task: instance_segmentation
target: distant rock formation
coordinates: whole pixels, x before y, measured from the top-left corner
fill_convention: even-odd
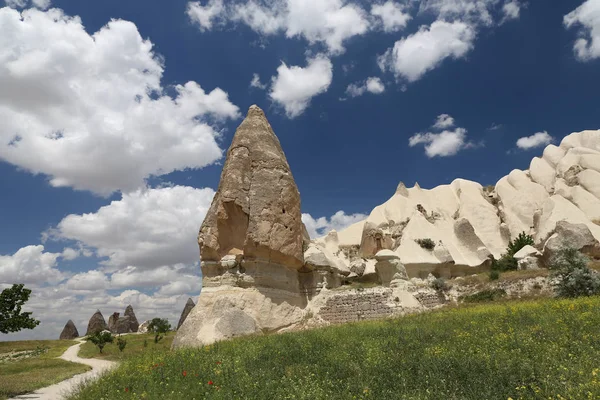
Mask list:
[[[146,320],[139,325],[138,330],[137,332],[143,334],[148,333],[148,327],[151,321],[152,320]]]
[[[97,310],[93,315],[89,321],[86,333],[86,336],[95,334],[96,333],[101,332],[105,330],[108,330],[108,326],[100,310]]]
[[[113,314],[109,316],[108,325],[108,330],[113,333],[116,333],[116,325],[118,320],[120,316],[120,313],[118,312],[114,312]]]
[[[61,333],[59,339],[62,340],[71,340],[76,338],[80,336],[77,329],[73,321],[69,320],[66,324]]]
[[[137,319],[132,306],[128,305],[125,310],[124,315],[124,316],[129,317],[129,331],[132,332],[138,332],[139,327],[139,323]]]
[[[194,308],[195,304],[191,298],[188,298],[181,315],[177,326],[177,330],[178,330],[186,319],[188,315],[191,311]]]
[[[528,171],[514,170],[493,187],[462,179],[428,190],[416,185],[411,189],[400,183],[389,200],[373,209],[367,219],[338,232],[332,231],[323,237],[310,241],[300,218],[300,197],[279,142],[261,109],[253,105],[236,133],[227,154],[219,187],[199,232],[203,286],[198,302],[178,329],[172,347],[196,346],[240,335],[264,332],[279,332],[300,327],[384,317],[421,311],[439,303],[439,295],[429,285],[437,277],[457,277],[489,270],[491,263],[505,252],[509,241],[522,232],[533,235],[535,245],[518,253],[519,269],[539,268],[565,242],[596,258],[600,258],[600,131],[586,131],[566,136],[559,146],[549,145],[541,158],[534,158]],[[348,290],[332,290],[351,283],[379,284],[358,294]]]
[[[130,317],[126,316],[123,316],[118,318],[115,323],[113,328],[114,329],[110,331],[115,334],[131,333],[131,321]]]

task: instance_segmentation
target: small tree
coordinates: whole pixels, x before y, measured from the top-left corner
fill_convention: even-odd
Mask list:
[[[588,258],[575,249],[570,248],[566,248],[560,250],[550,263],[549,267],[553,272],[552,276],[556,279],[554,286],[556,294],[561,297],[567,297],[572,298],[582,296],[588,296],[600,294],[600,274],[588,268]]]
[[[117,336],[117,345],[119,349],[120,352],[123,352],[125,348],[127,343],[126,339],[122,338],[120,335],[118,338]]]
[[[114,339],[111,333],[106,331],[102,331],[88,337],[88,341],[89,340],[95,345],[99,348],[100,353],[102,353],[104,348],[106,344],[110,343],[114,343],[113,342]]]
[[[511,257],[524,247],[528,245],[534,246],[534,241],[532,236],[528,235],[524,232],[521,232],[514,241],[510,241],[508,245],[507,252]]]
[[[155,334],[154,340],[155,344],[159,342],[163,337],[162,335],[167,333],[171,327],[167,319],[153,318],[148,326],[148,331]]]
[[[31,293],[30,289],[24,288],[24,284],[13,284],[12,288],[7,288],[2,291],[0,295],[0,333],[18,332],[23,329],[34,329],[41,322],[30,317],[31,312],[21,312],[22,307],[28,300]]]
[[[506,253],[502,254],[501,258],[498,260],[493,260],[492,267],[493,270],[502,271],[516,270],[518,266],[518,261],[513,257],[517,252],[527,245],[533,245],[534,241],[532,236],[522,232],[517,237],[514,241],[510,241],[506,250]]]

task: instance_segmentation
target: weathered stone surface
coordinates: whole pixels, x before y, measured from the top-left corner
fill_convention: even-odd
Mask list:
[[[527,256],[522,258],[517,261],[517,269],[520,270],[531,270],[540,269],[540,260],[538,257],[534,256]]]
[[[131,320],[129,316],[122,316],[124,317],[119,317],[114,324],[113,330],[111,330],[111,332],[117,334],[130,333],[132,332],[131,327]]]
[[[94,333],[105,331],[103,330],[108,330],[108,326],[100,310],[97,310],[93,315],[89,321],[86,333],[86,336],[96,334]]]
[[[366,267],[366,262],[363,258],[359,258],[354,260],[350,263],[350,271],[358,276],[362,276],[364,274]]]
[[[63,330],[60,335],[59,339],[62,340],[70,340],[79,337],[79,334],[77,329],[73,321],[69,320],[66,324]]]
[[[148,327],[151,321],[149,320],[147,320],[145,321],[139,325],[138,329],[138,333],[145,334],[143,333],[148,333]]]
[[[384,286],[390,286],[391,282],[397,279],[404,280],[409,279],[405,268],[398,255],[390,250],[382,250],[375,254],[376,263],[375,267],[380,283]]]
[[[129,317],[129,331],[132,332],[138,332],[139,327],[139,323],[135,314],[132,306],[128,305],[125,310],[124,315],[125,316]]]
[[[530,245],[526,245],[517,252],[515,253],[513,257],[518,260],[525,259],[523,258],[530,257],[540,257],[542,254],[534,247]]]
[[[191,311],[195,306],[195,304],[191,298],[188,298],[188,299],[183,309],[177,326],[177,330],[180,330],[179,329]]]
[[[303,264],[303,227],[300,210],[300,196],[281,146],[262,110],[256,106],[251,106],[246,118],[238,128],[228,151],[217,192],[201,227],[198,238],[202,260],[218,262],[233,249],[242,249],[245,259],[259,259],[293,268],[300,269]]]
[[[565,221],[558,221],[556,225],[555,231],[545,243],[543,251],[544,262],[549,263],[556,254],[563,248],[573,248],[579,250],[584,253],[596,258],[600,258],[600,244],[585,224],[576,224]]]
[[[116,325],[118,320],[120,316],[120,314],[119,312],[115,312],[109,316],[108,325],[108,330],[113,333],[116,333]]]

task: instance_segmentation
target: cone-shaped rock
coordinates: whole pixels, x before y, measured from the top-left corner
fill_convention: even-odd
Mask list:
[[[188,298],[188,299],[180,317],[177,327],[178,330],[186,319],[191,310],[194,308],[195,304],[191,298]]]
[[[109,316],[108,325],[108,330],[113,333],[116,333],[116,325],[118,320],[120,316],[120,313],[118,312],[114,312],[113,314]]]
[[[126,309],[125,310],[124,316],[129,317],[129,331],[132,332],[137,332],[139,328],[139,323],[131,305],[128,305]]]
[[[200,230],[198,238],[202,260],[219,262],[224,256],[242,252],[245,260],[262,260],[292,268],[301,269],[303,262],[302,239],[303,225],[301,221],[300,195],[281,146],[262,110],[258,106],[252,105],[249,110],[246,118],[237,129],[227,155],[218,189]]]
[[[92,335],[96,333],[104,330],[108,330],[107,324],[100,310],[97,310],[94,314],[89,321],[87,329],[86,335]]]
[[[68,340],[77,338],[79,335],[78,331],[73,321],[69,320],[66,324],[60,335],[59,339],[62,340]]]

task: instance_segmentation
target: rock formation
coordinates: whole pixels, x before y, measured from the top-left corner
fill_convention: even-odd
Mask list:
[[[129,316],[122,316],[124,317],[119,317],[115,322],[113,328],[114,329],[110,331],[115,334],[132,333],[131,326],[131,320]]]
[[[113,333],[116,333],[116,325],[118,320],[120,316],[120,313],[118,312],[114,312],[113,314],[109,316],[108,325],[108,330]]]
[[[76,338],[80,336],[75,325],[73,321],[69,320],[66,324],[61,333],[59,339],[62,340],[71,340]]]
[[[517,253],[519,269],[539,268],[565,242],[594,257],[600,256],[600,130],[569,134],[558,146],[549,145],[541,158],[534,158],[528,171],[514,170],[492,187],[483,187],[478,183],[461,179],[427,190],[416,185],[409,189],[401,182],[389,200],[373,209],[367,219],[338,232],[332,231],[323,237],[310,241],[301,222],[299,193],[278,140],[261,110],[253,105],[235,134],[225,162],[218,190],[198,235],[204,286],[197,304],[178,330],[172,346],[196,346],[235,336],[260,332],[277,332],[298,327],[391,316],[420,311],[439,303],[439,294],[429,287],[435,277],[456,277],[488,270],[494,257],[498,259],[506,250],[509,241],[522,232],[533,235],[535,244]],[[340,288],[347,284],[380,284],[359,294]]]
[[[138,328],[138,333],[139,333],[143,334],[148,333],[148,327],[151,321],[149,320],[147,320],[140,324]]]
[[[125,316],[129,318],[129,332],[138,332],[139,327],[139,323],[133,310],[133,307],[130,305],[128,305],[125,310],[124,315]]]
[[[188,299],[183,309],[177,326],[177,330],[179,329],[193,308],[194,308],[195,304],[191,298],[188,298]]]
[[[93,315],[89,321],[86,333],[86,336],[95,334],[96,333],[101,332],[105,330],[108,330],[108,326],[100,310],[97,310]]]

